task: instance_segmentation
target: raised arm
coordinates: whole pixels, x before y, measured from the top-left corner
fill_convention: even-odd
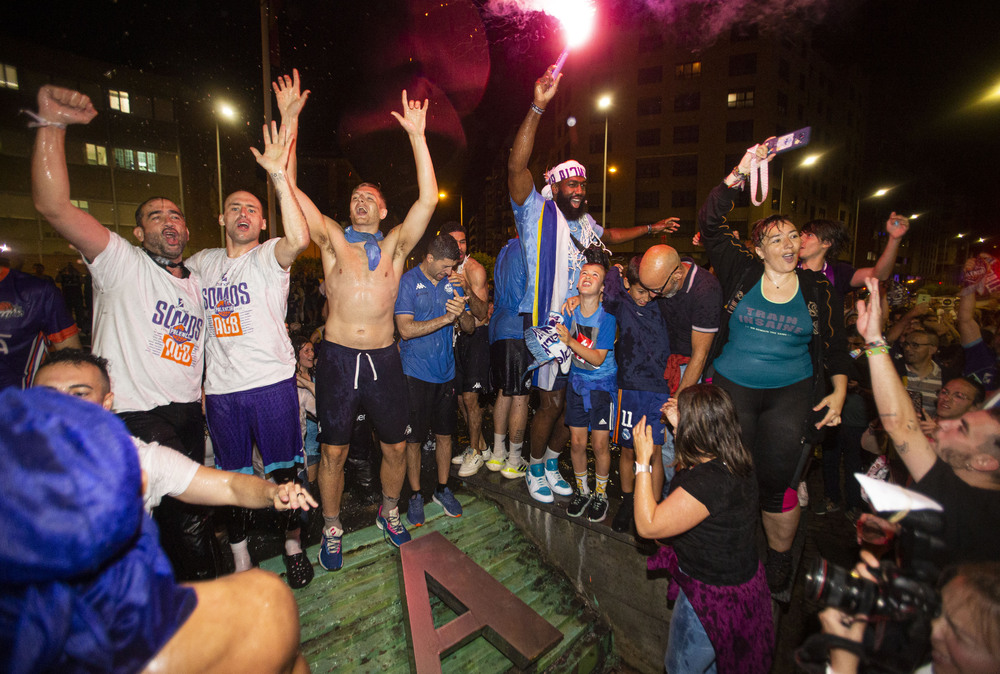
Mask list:
[[[857,305],[858,315],[857,328],[866,341],[866,354],[868,358],[874,395],[882,425],[892,440],[899,454],[915,481],[919,481],[930,469],[936,461],[936,455],[922,432],[911,400],[898,375],[881,334],[881,304],[878,282],[869,278],[867,285],[871,293],[868,302],[858,301]]]
[[[438,188],[432,162],[425,135],[426,119],[429,103],[426,98],[422,103],[408,99],[406,89],[402,93],[403,114],[391,112],[406,132],[412,148],[416,165],[418,196],[398,230],[394,261],[401,265],[423,235],[438,202]]]
[[[65,153],[66,124],[88,124],[97,114],[89,98],[81,93],[47,84],[38,91],[38,115],[41,119],[32,158],[32,193],[35,207],[50,224],[88,259],[92,260],[104,250],[110,239],[110,232],[88,213],[72,205],[70,201],[70,188]]]
[[[300,82],[298,70],[293,68],[291,79],[288,75],[279,76],[272,86],[275,93],[281,119],[281,124],[288,128],[290,136],[298,138],[298,127],[299,115],[310,93],[309,89],[300,93]],[[297,176],[297,155],[293,147],[285,171],[294,180]]]
[[[294,177],[287,169],[290,157],[294,150],[295,137],[284,124],[279,131],[276,122],[272,122],[270,130],[265,124],[263,128],[264,144],[264,154],[258,152],[255,148],[251,148],[252,153],[260,166],[264,168],[275,188],[275,194],[278,199],[281,211],[284,236],[279,239],[275,247],[275,257],[280,266],[287,269],[302,252],[308,247],[310,238],[309,228],[302,210],[295,196]]]
[[[517,131],[508,161],[508,185],[511,198],[517,205],[523,205],[532,191],[534,184],[528,166],[540,118],[546,107],[556,93],[562,73],[553,81],[552,73],[554,66],[550,66],[542,77],[537,80],[534,86],[533,101],[532,106]]]
[[[869,268],[857,269],[851,280],[851,287],[863,287],[867,278],[874,277],[881,281],[887,280],[891,274],[897,259],[902,239],[909,227],[909,219],[892,212],[886,223],[886,231],[889,237],[885,248],[874,266]]]

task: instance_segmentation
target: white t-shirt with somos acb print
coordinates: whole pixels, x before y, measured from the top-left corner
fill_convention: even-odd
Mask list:
[[[187,262],[188,267],[202,279],[202,305],[206,319],[206,367],[205,394],[216,395],[249,390],[287,380],[295,375],[295,356],[284,322],[289,290],[289,270],[282,268],[275,257],[275,247],[280,239],[273,238],[236,258],[229,258],[224,248],[204,250],[191,257]]]
[[[156,264],[143,249],[130,244],[112,231],[107,247],[91,262],[85,261],[92,274],[94,298],[94,353],[108,359],[116,412],[145,411],[174,402],[186,403],[200,400],[203,365],[204,319],[201,303],[200,281],[194,273],[184,280],[174,276]]]

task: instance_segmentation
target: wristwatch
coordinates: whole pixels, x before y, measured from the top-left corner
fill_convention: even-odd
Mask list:
[[[635,466],[635,473],[638,474],[644,472],[651,474],[652,470],[651,465],[647,464],[642,464],[636,461]]]

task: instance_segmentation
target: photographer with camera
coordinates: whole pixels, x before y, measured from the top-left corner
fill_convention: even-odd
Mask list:
[[[940,595],[940,612],[931,623],[930,646],[930,660],[916,670],[919,674],[994,674],[1000,670],[1000,562],[961,564],[951,573],[945,574]],[[819,614],[824,634],[836,638],[839,643],[831,647],[828,671],[834,674],[852,674],[859,671],[863,636],[869,622],[866,615],[850,615],[839,608],[829,607]],[[877,570],[877,562],[870,554],[862,552],[862,561],[855,569],[855,574],[875,583],[881,582],[871,573]],[[849,642],[857,643],[854,648]]]
[[[968,411],[958,419],[942,420],[930,438],[925,437],[910,399],[892,363],[888,345],[882,336],[882,313],[877,280],[868,278],[869,301],[858,301],[858,329],[866,342],[864,353],[868,358],[874,395],[881,422],[914,480],[912,489],[933,499],[944,507],[944,540],[947,548],[941,561],[952,563],[972,561],[992,561],[1000,559],[1000,536],[995,535],[1000,526],[1000,409]]]

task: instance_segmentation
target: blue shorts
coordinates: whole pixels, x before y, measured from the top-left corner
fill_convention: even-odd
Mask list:
[[[408,424],[407,388],[398,349],[395,344],[375,350],[359,350],[322,340],[315,373],[317,414],[319,421],[319,443],[342,446],[349,445],[355,421],[361,407],[367,410],[381,441],[386,444],[396,444],[404,441]]]
[[[671,396],[666,392],[660,393],[644,391],[619,389],[617,400],[618,413],[615,428],[611,438],[611,442],[621,447],[633,448],[632,428],[645,415],[647,424],[652,430],[653,444],[660,446],[664,445],[665,426],[661,421],[661,407]]]
[[[565,422],[568,427],[587,428],[592,432],[599,431],[610,431],[615,421],[615,408],[611,393],[606,391],[596,390],[590,392],[590,410],[585,409],[583,396],[573,391],[572,387],[568,387],[566,395],[566,401]]]
[[[253,474],[252,454],[254,445],[258,447],[266,474],[278,469],[292,468],[303,462],[301,427],[299,421],[298,399],[295,377],[281,382],[245,391],[226,394],[206,395],[205,402],[207,423],[214,450],[216,466],[222,470]]]
[[[410,414],[410,431],[406,438],[408,443],[421,443],[427,438],[428,428],[436,435],[449,436],[454,433],[456,420],[456,389],[454,381],[439,383],[427,382],[411,376],[406,376]]]

